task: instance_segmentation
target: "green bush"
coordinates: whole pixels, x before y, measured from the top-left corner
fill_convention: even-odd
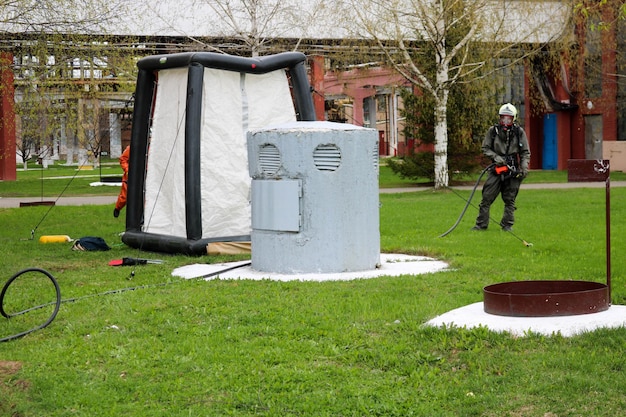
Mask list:
[[[387,164],[395,174],[404,179],[413,179],[417,180],[421,178],[425,178],[431,181],[434,181],[434,153],[430,152],[419,152],[405,157],[397,158],[391,158],[387,160]]]

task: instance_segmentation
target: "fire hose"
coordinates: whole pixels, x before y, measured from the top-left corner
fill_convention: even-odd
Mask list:
[[[54,310],[50,316],[44,323],[29,330],[12,335],[0,338],[0,343],[17,339],[48,326],[56,317],[62,303],[67,302],[74,302],[82,299],[131,291],[142,289],[165,286],[179,281],[170,281],[162,283],[144,285],[113,290],[108,291],[96,294],[92,294],[81,297],[62,300],[59,284],[56,279],[48,272],[39,268],[29,268],[21,271],[10,278],[5,284],[0,293],[0,314],[7,319],[49,306],[54,305]],[[56,301],[29,308],[22,311],[11,314],[7,313],[4,308],[4,301],[7,291],[10,286],[16,279],[25,274],[32,272],[44,274],[52,283],[54,287],[56,295]],[[228,267],[194,278],[197,279],[208,279],[228,271],[251,265],[251,262],[247,262]],[[134,266],[139,263],[133,263]]]
[[[466,204],[456,222],[444,233],[438,237],[444,237],[452,232],[458,225],[461,221],[471,203],[474,194],[484,174],[493,168],[496,173],[504,180],[506,175],[511,176],[516,176],[521,174],[518,171],[511,167],[506,165],[502,166],[496,166],[496,164],[491,164],[482,171],[472,190],[472,191],[468,199],[466,199]],[[528,242],[515,234],[510,230],[506,231],[522,242],[527,247],[533,247],[532,243]],[[493,222],[497,223],[490,216],[489,220]],[[455,192],[457,195],[465,200],[461,195]]]
[[[483,170],[478,178],[466,203],[460,215],[454,224],[444,233],[438,237],[444,237],[453,231],[458,225],[461,221],[471,203],[471,201],[481,180],[485,173],[486,173],[495,166],[495,164],[491,164]]]

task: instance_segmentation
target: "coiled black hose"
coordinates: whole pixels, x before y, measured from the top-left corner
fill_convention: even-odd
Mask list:
[[[61,302],[62,302],[60,288],[58,282],[50,273],[45,270],[37,268],[29,268],[21,271],[12,276],[5,284],[0,293],[0,313],[4,318],[9,318],[27,313],[27,312],[42,308],[49,305],[54,304],[54,310],[46,322],[41,325],[26,331],[16,334],[1,338],[0,337],[0,342],[5,342],[20,338],[35,331],[47,327],[55,318],[60,308]],[[25,274],[30,272],[34,272],[43,274],[49,278],[55,288],[56,296],[56,301],[52,303],[47,304],[27,309],[16,313],[10,314],[6,313],[4,309],[4,299],[7,291],[10,286],[16,279]]]
[[[35,331],[47,327],[55,318],[63,302],[73,302],[87,298],[113,294],[118,294],[123,292],[169,285],[174,282],[170,282],[131,287],[75,298],[62,300],[59,284],[55,278],[48,272],[42,269],[36,268],[29,268],[21,271],[16,274],[7,281],[0,293],[0,314],[6,318],[10,318],[54,304],[54,311],[44,324],[24,332],[2,338],[0,338],[0,343],[10,341],[24,336]],[[53,284],[56,292],[56,301],[34,307],[12,314],[7,314],[4,309],[4,301],[5,295],[10,285],[20,276],[29,272],[38,272],[47,276]],[[224,268],[220,270],[195,278],[196,279],[207,279],[218,275],[225,272],[251,265],[251,262],[244,262],[244,263]]]

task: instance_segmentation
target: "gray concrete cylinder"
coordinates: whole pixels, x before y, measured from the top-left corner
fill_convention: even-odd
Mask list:
[[[352,125],[327,122],[295,122],[250,132],[247,138],[249,170],[252,181],[251,205],[252,215],[252,268],[260,271],[291,274],[296,273],[330,273],[369,270],[376,268],[380,261],[378,162],[378,131]]]

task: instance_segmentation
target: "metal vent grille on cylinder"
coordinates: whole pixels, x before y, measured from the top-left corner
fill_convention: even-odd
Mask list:
[[[378,143],[376,143],[376,145],[374,149],[373,150],[372,156],[373,158],[374,168],[378,173],[379,167],[379,152]]]
[[[334,171],[340,166],[341,160],[341,151],[336,146],[332,145],[320,145],[314,150],[313,157],[315,165],[319,170],[324,171]]]
[[[277,147],[271,144],[267,144],[260,147],[259,157],[259,161],[260,167],[263,173],[267,175],[273,175],[277,173],[281,165],[281,158],[280,153]]]

